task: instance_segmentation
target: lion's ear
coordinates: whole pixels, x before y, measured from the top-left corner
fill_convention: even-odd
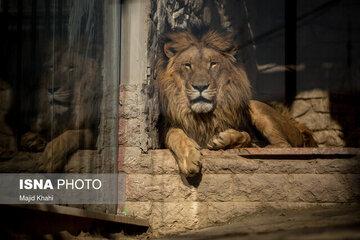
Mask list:
[[[241,46],[232,46],[232,47],[228,49],[225,51],[223,52],[234,62],[238,61],[237,60],[237,54],[239,53],[240,47]]]
[[[170,43],[165,43],[163,49],[164,52],[167,57],[169,58],[173,57],[176,53],[176,52],[172,44]]]
[[[234,46],[234,47],[230,49],[229,54],[231,54],[233,56],[237,55],[240,49],[240,46]]]

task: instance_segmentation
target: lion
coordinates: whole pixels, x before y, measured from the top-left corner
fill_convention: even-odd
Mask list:
[[[30,131],[23,135],[21,139],[21,146],[23,150],[37,152],[42,152],[41,158],[36,167],[39,171],[50,172],[54,172],[61,171],[67,162],[68,157],[73,153],[79,149],[91,149],[95,145],[100,116],[99,104],[101,99],[101,82],[98,75],[99,71],[98,63],[93,59],[85,56],[79,51],[66,48],[60,43],[56,50],[44,64],[44,70],[40,82],[36,101],[37,105],[37,114],[32,122]]]
[[[164,35],[162,42],[162,51],[157,63],[155,72],[159,93],[159,100],[161,112],[165,120],[166,130],[165,135],[165,146],[172,151],[177,161],[181,173],[187,176],[192,176],[200,172],[201,168],[200,155],[200,148],[215,150],[222,149],[246,147],[252,146],[254,139],[264,138],[270,147],[294,147],[317,146],[309,129],[291,119],[289,114],[282,114],[268,105],[259,101],[251,100],[252,96],[250,83],[242,66],[236,63],[235,54],[237,49],[234,44],[232,33],[210,30],[205,31],[197,30],[175,30]],[[260,134],[260,138],[255,137]]]

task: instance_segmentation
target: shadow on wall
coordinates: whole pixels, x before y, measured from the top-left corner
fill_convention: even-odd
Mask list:
[[[360,107],[356,105],[356,101],[359,95],[358,92],[350,93],[345,91],[340,93],[321,89],[310,89],[298,93],[291,105],[291,112],[293,117],[298,121],[305,124],[307,126],[313,131],[315,138],[320,147],[359,147],[360,143],[359,139],[360,133]]]
[[[358,103],[359,98],[360,94],[358,91],[353,93],[330,93],[330,114],[333,119],[341,126],[343,134],[343,139],[345,146],[350,147],[360,147],[360,107]]]

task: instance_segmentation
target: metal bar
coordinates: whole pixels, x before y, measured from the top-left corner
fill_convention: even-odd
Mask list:
[[[297,0],[285,0],[285,66],[296,66],[297,62]],[[297,89],[297,74],[294,68],[289,68],[289,70],[285,72],[285,101],[288,106],[290,106],[294,99],[296,95]]]

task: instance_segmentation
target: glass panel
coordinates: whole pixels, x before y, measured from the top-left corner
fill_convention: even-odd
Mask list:
[[[351,0],[342,1],[310,0],[287,1],[283,0],[268,1],[264,0],[257,0],[253,1],[245,1],[248,5],[251,25],[256,46],[256,59],[258,66],[258,77],[253,85],[256,98],[269,102],[276,101],[288,104],[296,120],[306,125],[314,132],[315,138],[320,146],[359,147],[360,127],[360,109],[356,103],[360,93],[359,62],[358,58],[360,51],[360,21],[358,16],[360,11],[360,2]]]
[[[112,142],[106,148],[115,147],[114,141],[98,141],[99,131],[101,124],[104,120],[100,106],[104,103],[103,91],[105,82],[102,74],[104,54],[104,1],[98,0],[79,1],[73,0],[47,0],[17,1],[1,0],[1,49],[0,96],[1,100],[0,131],[0,171],[52,172],[71,171],[103,171],[97,165],[96,158],[101,162],[102,158],[96,150],[103,149],[103,142]],[[75,161],[78,165],[74,166]]]

